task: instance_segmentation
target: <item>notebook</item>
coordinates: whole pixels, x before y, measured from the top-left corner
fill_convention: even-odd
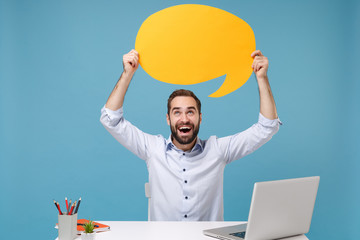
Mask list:
[[[94,226],[95,224],[94,232],[110,231],[110,226],[97,222],[94,222],[93,220]],[[89,220],[85,219],[78,219],[77,222],[77,233],[80,234],[85,230],[83,225],[89,222]],[[58,229],[58,223],[56,223],[55,228]]]
[[[208,236],[214,237],[219,239],[236,240],[244,239],[247,240],[273,239],[289,237],[305,234],[309,231],[314,207],[319,183],[320,177],[310,177],[282,180],[262,182],[255,183],[253,191],[252,199],[247,223],[233,226],[204,230],[203,233]]]

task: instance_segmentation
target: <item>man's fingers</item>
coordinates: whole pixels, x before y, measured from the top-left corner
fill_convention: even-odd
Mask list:
[[[139,61],[139,57],[137,56],[134,57],[134,58],[136,61],[137,63]]]
[[[263,56],[255,56],[254,59],[252,66],[253,69],[257,71],[262,67],[266,66],[268,63],[267,57]]]
[[[254,71],[258,71],[263,65],[264,67],[265,62],[261,60],[254,60],[253,65],[252,63],[252,67]]]
[[[124,54],[123,60],[124,62],[128,62],[129,63],[133,66],[136,66],[138,62],[138,58],[139,59],[137,56],[125,55]]]
[[[126,54],[123,55],[123,65],[124,71],[126,71],[128,70],[132,72],[136,71],[137,67],[138,69],[139,61],[139,55],[137,51],[133,49],[131,51]]]
[[[263,56],[263,55],[260,50],[255,50],[251,55],[252,58],[255,58],[257,56]]]
[[[137,58],[138,60],[139,56],[139,55],[137,51],[135,50],[131,50],[130,52],[122,56],[126,57],[130,57]]]
[[[133,49],[129,52],[132,53],[136,53],[134,54],[138,55],[138,52],[135,50]]]
[[[259,64],[262,64],[262,60],[257,57],[256,58],[253,62],[252,67],[252,68],[257,71],[258,69]]]
[[[139,53],[137,51],[133,49],[134,50],[132,50],[128,53],[133,56],[136,56],[138,58],[139,57]]]
[[[134,59],[131,59],[129,62],[131,65],[132,66],[134,67],[135,66],[135,62]]]
[[[131,52],[125,55],[124,56],[128,59],[134,59],[137,63],[139,59],[139,58],[138,54],[134,52]]]
[[[259,69],[259,63],[258,62],[254,64],[254,72],[257,72]]]

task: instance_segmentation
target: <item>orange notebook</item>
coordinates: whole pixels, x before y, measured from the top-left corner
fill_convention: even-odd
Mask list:
[[[94,226],[95,224],[94,232],[106,231],[110,230],[110,226],[93,221]],[[77,231],[79,232],[83,232],[84,230],[84,228],[82,224],[88,223],[90,221],[86,219],[78,219],[77,222],[78,226],[77,224]]]
[[[94,232],[97,232],[106,231],[110,230],[110,226],[93,221],[94,225],[95,225]],[[78,219],[77,222],[77,228],[78,234],[82,234],[80,233],[84,232],[84,228],[82,224],[89,222],[89,220],[85,219]],[[57,222],[55,227],[56,229],[58,228],[58,224]]]

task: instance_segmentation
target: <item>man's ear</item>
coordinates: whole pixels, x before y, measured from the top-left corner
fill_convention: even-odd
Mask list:
[[[202,113],[200,113],[200,125],[202,121]]]
[[[170,125],[170,118],[168,114],[166,114],[167,124]]]

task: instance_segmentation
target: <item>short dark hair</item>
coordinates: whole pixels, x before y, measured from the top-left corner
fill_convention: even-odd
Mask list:
[[[199,113],[201,113],[201,103],[199,99],[197,97],[192,91],[183,89],[178,89],[174,91],[173,91],[171,95],[169,96],[167,106],[167,111],[168,115],[170,113],[171,103],[174,98],[177,97],[181,96],[190,97],[194,98],[194,99],[196,102]]]

